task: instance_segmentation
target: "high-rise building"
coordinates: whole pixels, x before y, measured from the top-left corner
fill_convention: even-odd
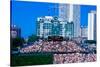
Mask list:
[[[78,37],[81,36],[80,22],[80,6],[79,5],[67,4],[59,4],[59,17],[64,19],[64,21],[73,22],[74,22],[74,37]]]
[[[42,38],[47,38],[49,36],[56,36],[69,37],[73,37],[74,36],[73,31],[74,33],[74,26],[73,22],[69,22],[71,23],[63,21],[63,19],[61,18],[49,16],[44,16],[46,17],[39,17],[37,20],[37,36],[44,37]]]
[[[88,27],[86,26],[81,26],[81,37],[83,37],[87,38],[88,36]]]
[[[96,40],[96,11],[90,11],[92,12],[88,13],[88,40]]]
[[[69,12],[68,7],[67,9],[68,5],[69,4],[59,4],[59,17],[63,19],[64,21],[68,21],[68,15],[67,15]]]
[[[69,23],[69,22],[65,25],[68,25],[64,27],[67,27],[66,31],[67,29],[66,33],[68,33],[67,38],[69,36],[70,37],[74,37],[74,23],[72,22]]]
[[[43,17],[38,17],[37,20],[37,36],[43,37],[46,38],[49,36],[51,36],[51,35],[52,31],[51,33],[52,27],[51,19],[52,21],[53,17],[49,16],[45,16]]]
[[[11,37],[12,38],[21,37],[21,29],[17,27],[15,26],[17,25],[11,25],[10,31],[11,35],[10,33]]]

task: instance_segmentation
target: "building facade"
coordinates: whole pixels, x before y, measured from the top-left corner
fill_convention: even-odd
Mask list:
[[[92,12],[88,13],[88,40],[96,40],[96,11],[90,11]]]
[[[74,33],[74,26],[73,22],[68,23],[70,22],[66,22],[62,19],[57,17],[48,16],[44,16],[46,17],[39,17],[37,20],[37,36],[44,37],[42,38],[47,38],[49,36],[56,36],[69,37],[73,37],[74,35],[73,31]]]
[[[81,26],[81,37],[82,37],[85,38],[83,37],[87,38],[88,36],[88,27],[86,26]]]
[[[15,26],[17,25],[11,25],[10,32],[11,38],[21,37],[21,29],[17,27]]]
[[[74,37],[78,37],[81,36],[80,22],[80,6],[79,5],[67,4],[60,4],[59,7],[59,17],[63,18],[65,20],[63,21],[74,22]]]

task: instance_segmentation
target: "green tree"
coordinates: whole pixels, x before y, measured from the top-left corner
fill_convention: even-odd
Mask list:
[[[14,48],[21,47],[25,42],[24,38],[17,37],[15,38],[11,38],[11,48]]]
[[[85,43],[94,44],[96,44],[96,40],[86,40]]]
[[[28,42],[33,42],[39,39],[39,37],[35,35],[32,34],[32,35],[28,37]]]

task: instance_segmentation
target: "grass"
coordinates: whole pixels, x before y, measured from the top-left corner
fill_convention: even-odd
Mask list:
[[[33,65],[38,65],[51,64],[53,63],[53,55],[51,54],[37,53],[39,54],[35,54],[27,55],[29,54],[23,55],[12,55],[11,58],[11,66],[20,66]]]

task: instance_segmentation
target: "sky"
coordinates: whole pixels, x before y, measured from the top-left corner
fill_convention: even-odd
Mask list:
[[[10,12],[11,16],[10,14],[11,18],[11,24],[17,25],[16,26],[21,28],[21,33],[22,37],[26,38],[32,34],[36,34],[36,21],[38,17],[51,15],[52,16],[58,16],[58,11],[59,13],[58,9],[56,9],[56,13],[54,13],[54,9],[51,8],[55,6],[56,5],[57,6],[60,4],[56,3],[50,3],[36,2],[32,2],[18,1],[13,0],[12,2],[11,0],[11,14]],[[96,6],[90,5],[92,6],[88,5],[81,5],[81,26],[87,26],[88,22],[88,13],[92,10],[96,10]],[[50,8],[50,12],[48,12],[48,8]]]

